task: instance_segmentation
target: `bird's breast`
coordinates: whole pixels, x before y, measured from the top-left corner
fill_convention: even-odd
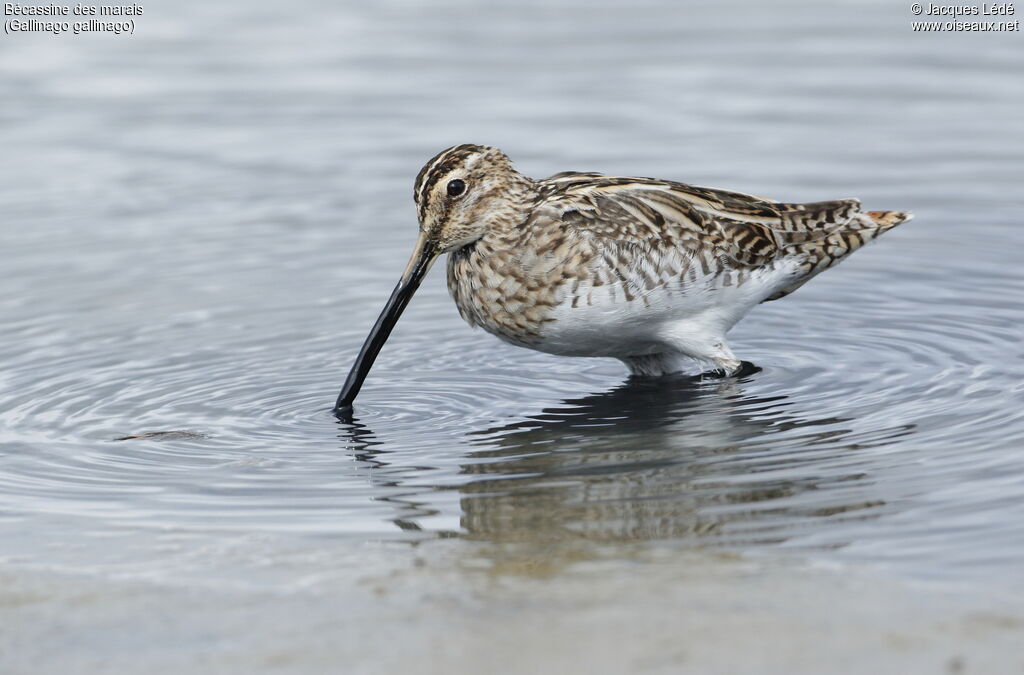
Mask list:
[[[693,259],[681,257],[671,266],[677,273],[667,276],[645,264],[617,264],[583,247],[556,251],[554,255],[533,248],[507,249],[476,245],[450,254],[448,265],[448,287],[462,317],[471,325],[478,326],[508,342],[548,353],[570,356],[617,356],[655,353],[664,349],[666,332],[678,334],[682,325],[693,332],[722,334],[775,286],[759,272],[742,281],[713,269],[706,272]]]
[[[497,250],[479,243],[448,254],[447,278],[449,291],[463,319],[473,325],[515,344],[534,347],[541,339],[545,325],[552,321],[551,312],[561,303],[565,279],[535,274],[514,251]]]
[[[447,272],[449,290],[464,320],[510,343],[554,354],[576,356],[613,356],[625,352],[646,353],[654,350],[658,343],[657,334],[660,324],[679,310],[678,299],[670,298],[666,288],[642,295],[633,284],[627,284],[599,264],[586,247],[543,249],[521,247],[505,250],[478,245],[450,253]]]

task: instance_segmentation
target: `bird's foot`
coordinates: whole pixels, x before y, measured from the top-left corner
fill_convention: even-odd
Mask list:
[[[761,371],[761,368],[750,362],[737,360],[733,359],[726,362],[715,362],[720,367],[713,370],[704,372],[700,376],[701,380],[710,380],[723,379],[733,377],[747,377]]]

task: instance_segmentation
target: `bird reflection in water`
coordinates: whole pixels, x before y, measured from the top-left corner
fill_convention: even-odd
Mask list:
[[[631,379],[608,391],[565,401],[526,420],[467,433],[471,451],[464,453],[460,474],[474,480],[426,488],[419,473],[414,494],[386,498],[403,511],[395,522],[404,529],[437,510],[428,508],[430,490],[458,490],[461,510],[460,531],[447,534],[498,545],[520,544],[520,556],[551,555],[578,559],[581,551],[565,544],[600,545],[662,540],[742,546],[779,543],[814,526],[831,526],[841,519],[878,517],[883,504],[856,451],[910,433],[912,426],[878,430],[868,436],[851,431],[848,418],[805,419],[796,414],[786,396],[752,396],[742,391],[757,368],[748,365],[742,376],[713,381],[684,376]],[[377,477],[417,475],[388,465],[385,453],[366,426],[352,419],[346,424],[348,445],[363,460],[377,464]]]

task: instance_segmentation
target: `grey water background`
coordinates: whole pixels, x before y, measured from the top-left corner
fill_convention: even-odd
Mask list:
[[[1019,34],[913,33],[908,3],[520,3],[501,7],[464,2],[296,3],[205,3],[146,4],[134,37],[7,35],[0,47],[0,574],[49,570],[193,585],[204,579],[281,588],[368,555],[377,562],[427,544],[490,569],[559,577],[581,561],[604,561],[603,585],[633,575],[645,554],[684,559],[695,552],[801,560],[873,571],[912,583],[963,585],[995,596],[1024,586],[1024,358],[1020,213],[1024,212],[1024,42]],[[617,361],[562,359],[513,348],[461,323],[437,268],[417,295],[368,379],[351,422],[336,420],[329,408],[367,331],[404,265],[416,235],[411,183],[422,163],[443,147],[464,141],[501,146],[529,176],[574,169],[669,178],[800,202],[856,196],[869,208],[911,210],[916,218],[784,300],[760,306],[730,334],[735,352],[762,370],[734,380],[629,382]],[[164,430],[190,433],[115,442],[116,437]]]

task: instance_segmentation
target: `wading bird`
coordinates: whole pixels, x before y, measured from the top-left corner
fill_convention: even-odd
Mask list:
[[[912,214],[895,211],[862,211],[856,199],[808,203],[783,203],[750,195],[650,178],[605,176],[597,173],[563,172],[539,181],[520,174],[505,154],[496,148],[467,144],[448,148],[429,161],[418,174],[413,191],[419,217],[419,237],[409,263],[361,349],[337,401],[335,410],[348,410],[394,325],[436,258],[447,252],[447,285],[463,319],[512,344],[556,355],[619,358],[634,375],[654,376],[680,371],[692,359],[709,363],[729,375],[742,365],[726,343],[726,332],[758,303],[783,297],[889,229],[909,219]]]

